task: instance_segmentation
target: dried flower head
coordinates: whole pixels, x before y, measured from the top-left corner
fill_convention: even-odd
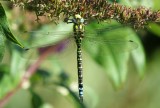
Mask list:
[[[17,0],[13,3],[22,5],[23,3],[24,8],[27,8],[32,10],[36,12],[37,18],[40,16],[46,15],[52,19],[57,21],[62,13],[65,18],[71,17],[69,16],[74,16],[75,14],[79,14],[84,18],[88,20],[94,18],[95,18],[99,21],[102,21],[110,19],[114,19],[123,24],[126,24],[133,25],[134,28],[143,28],[150,22],[159,22],[160,20],[160,11],[153,11],[144,7],[139,7],[135,9],[121,5],[115,2],[113,3],[112,4],[105,0],[29,0],[25,1],[19,0]]]

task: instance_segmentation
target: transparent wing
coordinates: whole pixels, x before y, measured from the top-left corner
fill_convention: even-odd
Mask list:
[[[54,32],[50,31],[26,31],[22,33],[22,35],[24,39],[21,39],[25,45],[24,46],[29,49],[33,48],[44,47],[52,45],[56,45],[59,42],[65,39],[70,40],[72,40],[74,38],[74,34],[69,31],[58,31]],[[106,27],[102,29],[94,29],[94,31],[92,30],[86,30],[85,32],[85,36],[95,36],[102,35],[104,31],[105,31],[109,32],[119,28],[123,27],[122,25],[118,25],[112,26],[114,25],[107,27]]]
[[[122,29],[118,30],[116,30],[116,34],[112,34],[114,30],[123,27],[121,26],[122,25],[113,27],[108,27],[101,29],[95,29],[90,31],[88,30],[85,31],[85,37],[84,37],[82,45],[88,50],[91,50],[96,53],[101,50],[99,50],[99,49],[104,47],[104,51],[105,50],[107,46],[110,50],[110,51],[118,53],[131,51],[132,50],[138,47],[138,45],[133,41],[126,38],[126,36],[129,34],[124,34],[117,36],[117,33],[120,34]],[[60,31],[56,32],[48,31],[27,31],[22,34],[29,37],[25,40],[27,40],[27,44],[25,45],[27,49],[31,49],[30,50],[26,52],[32,52],[32,50],[33,48],[35,52],[35,48],[45,47],[48,46],[52,46],[55,51],[63,50],[64,49],[71,48],[75,49],[71,52],[75,51],[76,47],[74,40],[74,34],[68,31]],[[64,55],[69,55],[67,54],[66,54]],[[42,49],[41,52],[43,51]]]
[[[42,54],[47,52],[50,51],[50,53],[51,53],[57,56],[57,55],[62,58],[64,58],[64,55],[67,55],[71,52],[66,52],[66,50],[70,51],[72,49],[76,48],[75,45],[74,39],[72,33],[68,33],[69,36],[70,34],[70,37],[66,36],[65,36],[67,32],[63,32],[62,34],[62,32],[58,34],[56,34],[50,33],[52,32],[45,34],[47,33],[36,32],[31,32],[34,33],[36,33],[36,35],[34,34],[34,35],[32,34],[30,38],[28,39],[27,40],[28,43],[25,46],[25,50],[23,50],[23,54],[22,57],[25,58],[33,60],[37,59],[39,55],[43,55]]]
[[[38,56],[42,54],[43,53],[47,52],[48,50],[52,50],[51,54],[52,53],[56,55],[60,52],[60,53],[64,51],[64,49],[69,50],[74,46],[74,43],[72,37],[73,37],[73,33],[71,33],[68,31],[58,32],[36,31],[26,31],[20,34],[23,36],[20,40],[21,40],[21,43],[23,40],[23,45],[25,46],[25,50],[21,51],[23,52],[22,57],[26,59],[26,58],[29,59],[34,60],[38,58]],[[63,56],[65,55],[60,55]],[[71,37],[68,37],[69,36]]]
[[[69,43],[69,42],[73,37],[73,33],[70,33],[66,31],[67,32],[62,31],[56,32],[48,32],[32,31],[27,32],[29,31],[25,32],[22,33],[22,34],[24,37],[25,38],[21,39],[25,45],[24,44],[25,48],[29,49],[43,47],[54,45],[58,44],[60,41],[65,40],[66,40],[67,43]]]
[[[91,52],[95,54],[99,54],[97,53],[101,52],[102,56],[105,54],[113,53],[116,54],[122,53],[129,52],[137,48],[138,46],[138,44],[132,40],[130,38],[130,33],[131,33],[129,28],[124,28],[120,29],[117,29],[113,31],[108,31],[101,29],[103,30],[94,31],[96,34],[97,35],[91,34],[86,33],[85,38],[83,41],[84,48],[88,50],[87,51]],[[113,30],[112,28],[111,30]]]
[[[97,53],[101,52],[102,56],[106,54],[112,53],[117,54],[122,53],[129,52],[137,48],[138,48],[138,44],[135,42],[131,40],[127,39],[111,39],[107,40],[99,38],[94,38],[86,37],[85,41],[84,39],[82,46],[83,45],[86,50],[87,48],[87,51],[89,51],[95,54],[99,54]],[[106,50],[108,51],[105,51]]]

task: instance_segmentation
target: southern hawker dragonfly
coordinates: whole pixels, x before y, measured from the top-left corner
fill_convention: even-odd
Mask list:
[[[72,23],[73,25],[73,32],[71,33],[67,31],[60,31],[56,32],[50,31],[25,31],[32,36],[29,41],[29,44],[26,45],[26,49],[27,49],[31,50],[32,48],[43,47],[54,45],[56,45],[59,41],[64,40],[67,40],[66,43],[67,44],[73,41],[76,43],[77,49],[77,62],[78,80],[79,98],[82,103],[83,99],[83,76],[82,57],[82,50],[81,48],[83,44],[90,44],[90,50],[94,49],[95,45],[99,44],[104,45],[110,46],[113,52],[117,53],[126,51],[130,51],[133,49],[137,48],[137,44],[133,41],[129,39],[124,35],[119,34],[119,36],[111,36],[113,37],[108,36],[107,39],[102,37],[107,34],[105,33],[120,28],[124,27],[121,25],[112,27],[108,27],[101,29],[96,29],[91,32],[92,31],[86,30],[85,29],[85,22],[83,18],[79,15],[77,13],[72,19],[68,19],[68,23]],[[97,52],[98,50],[94,51]],[[67,34],[68,37],[66,37]],[[65,39],[64,37],[65,37],[67,38]],[[129,35],[128,33],[127,35]]]

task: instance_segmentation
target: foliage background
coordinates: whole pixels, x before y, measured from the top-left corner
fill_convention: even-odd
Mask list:
[[[138,48],[127,54],[128,57],[121,58],[118,66],[125,65],[120,74],[116,70],[114,74],[112,69],[117,68],[113,63],[112,65],[113,60],[118,58],[112,59],[104,64],[110,66],[108,73],[108,67],[100,64],[94,57],[94,53],[89,51],[83,51],[84,81],[84,99],[85,97],[84,106],[91,108],[160,108],[159,100],[160,96],[159,87],[159,66],[160,62],[159,58],[160,50],[159,51],[160,43],[160,35],[159,31],[160,27],[156,24],[150,24],[151,28],[140,30],[137,32],[129,28],[127,30],[123,28],[115,29],[112,33],[107,33],[114,36],[118,36],[120,34],[130,34],[129,37],[138,43]],[[77,94],[77,87],[76,54],[74,47],[64,48],[66,50],[57,54],[55,49],[52,55],[46,60],[40,59],[43,55],[42,53],[39,58],[42,62],[36,71],[36,73],[31,76],[30,80],[26,80],[20,87],[18,86],[22,80],[25,72],[30,71],[30,67],[36,67],[36,60],[29,61],[21,57],[22,52],[20,48],[17,47],[10,42],[6,41],[6,48],[5,55],[2,62],[0,66],[0,104],[2,105],[6,99],[4,108],[61,108],[65,106],[66,108],[85,107],[80,104],[75,95]],[[72,25],[65,25],[61,21],[59,25],[52,24],[47,20],[45,18],[41,18],[41,24],[39,24],[35,21],[36,17],[35,14],[30,11],[25,11],[19,8],[13,8],[9,3],[3,2],[7,15],[8,21],[9,19],[10,28],[15,36],[21,41],[22,35],[22,31],[29,30],[33,30],[46,31],[46,29],[50,31],[63,30],[61,31],[72,30]],[[120,3],[132,7],[143,6],[157,10],[160,8],[158,0],[119,0]],[[92,22],[89,26],[88,24],[88,29],[92,30],[95,28],[104,28],[109,25],[115,24],[114,20],[112,23],[98,24],[96,22]],[[99,56],[99,61],[103,61],[104,57]],[[71,87],[71,92],[66,91],[67,87]],[[24,40],[23,44],[28,44]],[[110,54],[105,57],[110,58]],[[67,36],[59,36],[63,38]],[[45,40],[41,39],[42,43]],[[102,49],[107,51],[107,48]],[[5,97],[11,97],[8,99]],[[76,93],[72,92],[75,91]]]

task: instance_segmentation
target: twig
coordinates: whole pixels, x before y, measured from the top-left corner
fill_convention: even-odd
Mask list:
[[[7,93],[7,94],[4,98],[0,100],[0,108],[3,108],[5,105],[9,100],[18,90],[22,88],[24,83],[29,81],[30,77],[34,74],[43,61],[51,54],[54,52],[53,47],[51,47],[49,48],[39,56],[39,57],[35,62],[35,63],[30,66],[25,73],[20,82],[14,89]]]

